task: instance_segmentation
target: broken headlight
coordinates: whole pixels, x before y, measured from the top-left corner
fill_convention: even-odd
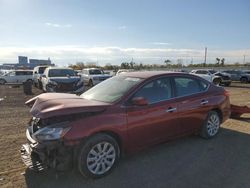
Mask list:
[[[45,141],[49,141],[58,140],[62,138],[70,129],[71,128],[66,126],[65,127],[66,123],[59,123],[57,124],[45,127],[40,129],[31,136],[37,141],[41,141],[39,142]]]

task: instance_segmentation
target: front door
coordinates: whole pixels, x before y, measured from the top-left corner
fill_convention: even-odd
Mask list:
[[[149,104],[144,106],[134,106],[136,105],[127,106],[127,112],[128,134],[129,138],[132,148],[136,148],[140,149],[149,145],[155,144],[163,141],[178,134],[179,130],[178,111],[176,106],[175,101],[172,97],[173,95],[170,78],[167,77],[165,78],[156,79],[147,83],[136,92],[131,98],[141,97],[146,98]]]

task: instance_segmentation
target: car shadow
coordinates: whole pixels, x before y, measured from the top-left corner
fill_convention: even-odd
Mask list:
[[[249,122],[250,124],[250,118],[248,117],[231,117],[231,119],[234,119],[240,121]]]
[[[66,172],[57,176],[52,172],[36,173],[26,169],[25,177],[27,187],[68,187],[89,187],[93,188],[98,187],[106,188],[119,187],[134,187],[138,188],[143,187],[218,187],[250,187],[249,176],[250,178],[250,135],[228,129],[222,128],[219,135],[212,139],[202,139],[197,136],[186,137],[178,140],[172,141],[124,158],[120,162],[116,169],[109,175],[100,179],[93,180],[84,178],[75,171]]]
[[[234,88],[239,88],[243,89],[241,88],[246,89],[250,89],[250,83],[233,83],[229,86],[225,86],[225,88],[231,88],[229,87]]]

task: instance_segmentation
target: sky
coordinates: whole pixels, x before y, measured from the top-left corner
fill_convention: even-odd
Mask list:
[[[204,63],[204,48],[208,48],[207,59],[208,63],[215,63],[216,57],[225,58],[227,63],[239,62],[243,63],[245,57],[245,62],[250,62],[250,0],[244,0],[123,0],[4,0],[0,0],[0,63],[17,63],[17,55],[24,55],[30,58],[47,59],[49,56],[53,63],[64,65],[80,62],[95,62],[100,65],[111,64],[120,64],[125,61],[129,62],[132,60],[137,63],[152,64],[163,64],[165,59],[169,59],[174,63],[180,59],[184,63]]]

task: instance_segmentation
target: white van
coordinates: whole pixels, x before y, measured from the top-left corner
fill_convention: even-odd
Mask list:
[[[1,76],[0,77],[0,85],[2,85],[6,83],[9,83],[22,84],[23,82],[30,81],[32,82],[33,80],[33,71],[31,70],[14,70],[12,71],[11,71]]]

